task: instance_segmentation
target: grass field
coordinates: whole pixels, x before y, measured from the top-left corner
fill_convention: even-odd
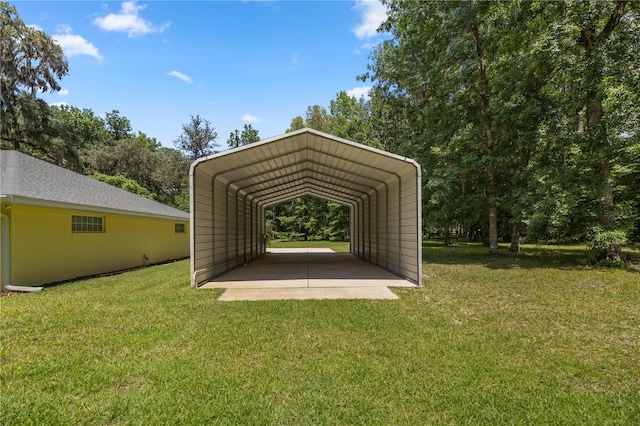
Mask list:
[[[299,247],[316,248],[329,248],[336,252],[349,252],[349,243],[347,242],[314,241],[307,241],[303,242],[297,241],[275,240],[270,242],[269,247],[274,248],[295,248]]]
[[[221,290],[197,290],[189,287],[189,261],[151,267],[114,276],[83,280],[50,288],[42,292],[1,298],[0,421],[3,425],[52,424],[260,424],[300,425],[355,424],[372,425],[476,424],[640,425],[640,273],[624,269],[596,269],[579,265],[580,247],[526,247],[520,255],[487,256],[487,248],[466,242],[446,248],[435,242],[427,242],[424,251],[424,288],[393,290],[401,297],[395,301],[341,300],[241,302],[217,302]]]

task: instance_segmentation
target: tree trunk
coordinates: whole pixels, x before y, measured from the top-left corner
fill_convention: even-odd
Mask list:
[[[587,78],[588,86],[586,100],[586,122],[589,134],[598,148],[603,149],[607,146],[607,139],[601,91],[600,87],[603,81],[605,68],[603,55],[601,51],[602,47],[611,36],[620,23],[626,11],[627,0],[617,0],[605,26],[599,35],[589,16],[589,25],[579,25],[581,30],[578,44],[585,49],[586,63],[591,66]],[[603,200],[601,208],[598,214],[600,224],[607,226],[614,224],[615,218],[610,211],[614,205],[613,188],[610,181],[611,168],[610,164],[609,153],[606,153],[607,157],[602,161],[601,168],[603,183]],[[617,241],[612,240],[608,249],[607,260],[624,260],[622,249]]]
[[[612,223],[616,220],[611,214],[610,210],[613,205],[613,189],[611,184],[609,181],[611,171],[610,162],[608,159],[604,159],[602,165],[602,176],[604,183],[604,187],[603,208],[599,220],[602,225],[607,225]]]
[[[607,260],[612,261],[623,262],[627,261],[620,245],[614,240],[612,240],[609,246],[607,254]]]
[[[494,255],[498,253],[498,248],[497,225],[497,207],[494,205],[490,205],[489,210],[489,238],[490,254]]]
[[[450,246],[452,245],[451,240],[451,234],[449,229],[448,228],[445,232],[444,241],[444,245],[446,246]]]
[[[521,236],[522,224],[520,221],[516,221],[513,225],[511,237],[511,244],[509,250],[511,252],[519,253],[520,249],[520,240]]]
[[[490,87],[487,75],[484,52],[482,48],[481,43],[478,25],[474,18],[471,26],[471,30],[474,38],[476,49],[478,69],[481,89],[478,94],[480,104],[482,111],[487,155],[490,159],[490,163],[486,167],[486,171],[488,179],[488,184],[487,193],[489,209],[489,245],[491,254],[498,254],[497,217],[496,184],[496,174],[493,165],[491,164],[494,151],[495,140],[493,133],[492,118],[490,108]]]

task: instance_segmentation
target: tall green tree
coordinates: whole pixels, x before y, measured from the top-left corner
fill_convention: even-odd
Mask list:
[[[34,117],[39,118],[44,108],[36,102],[36,96],[39,91],[59,91],[61,87],[58,81],[68,73],[68,64],[64,57],[62,49],[54,40],[42,31],[25,25],[18,15],[15,7],[6,2],[0,2],[0,102],[1,110],[0,127],[3,147],[9,142],[14,149],[19,150],[22,144],[29,144],[31,135],[37,134],[40,123],[34,122]],[[32,148],[42,151],[43,147],[33,144]],[[28,98],[20,94],[25,94]]]
[[[302,116],[297,116],[292,119],[292,120],[290,125],[288,129],[286,129],[286,133],[292,132],[294,131],[303,129],[305,127],[304,122],[304,120]]]
[[[331,127],[332,117],[324,107],[317,105],[313,105],[308,107],[305,113],[304,118],[304,127],[310,128],[326,133],[331,133]]]
[[[95,115],[91,109],[81,109],[71,106],[51,106],[50,133],[50,151],[53,162],[58,165],[75,171],[79,173],[84,173],[86,165],[85,158],[88,152],[94,147],[104,147],[110,140],[110,136],[101,118]]]
[[[389,17],[382,27],[394,36],[375,49],[367,77],[376,82],[371,92],[374,128],[396,140],[393,151],[406,152],[424,163],[425,222],[439,227],[473,226],[478,210],[490,213],[479,225],[488,231],[491,253],[496,253],[499,236],[511,232],[513,249],[518,249],[519,235],[526,225],[529,238],[549,237],[558,240],[591,238],[615,248],[615,242],[632,228],[636,193],[629,184],[637,168],[634,155],[638,132],[637,107],[639,100],[640,36],[639,4],[625,1],[501,2],[423,2],[407,0],[388,0]]]
[[[284,238],[311,240],[322,240],[343,241],[347,239],[349,234],[349,210],[346,206],[311,196],[302,196],[274,206],[268,216],[277,237]]]
[[[447,153],[459,158],[464,155],[463,170],[449,172],[449,176],[480,176],[476,190],[483,194],[483,209],[488,212],[488,240],[491,254],[498,254],[498,221],[500,173],[500,133],[498,111],[502,106],[496,93],[498,89],[500,75],[494,71],[505,38],[510,38],[504,31],[497,31],[495,19],[499,5],[482,2],[422,2],[398,0],[388,2],[389,16],[383,27],[392,33],[395,39],[385,43],[374,53],[373,77],[382,90],[407,103],[413,129],[409,134],[415,141],[419,140],[423,154],[438,154],[442,167],[446,169]],[[453,183],[444,179],[443,184]]]
[[[308,107],[305,113],[305,127],[311,128],[322,132],[329,133],[331,132],[332,122],[332,118],[325,108],[318,105],[314,105]]]
[[[362,98],[358,100],[354,97],[349,95],[344,91],[340,91],[337,95],[335,99],[331,100],[329,110],[331,118],[331,128],[330,133],[339,137],[370,146],[379,147],[380,144],[373,130],[370,102]]]
[[[634,221],[638,214],[635,185],[629,185],[636,170],[633,147],[638,139],[638,114],[640,74],[637,70],[640,66],[640,8],[637,3],[621,1],[578,2],[565,1],[550,3],[546,8],[553,11],[553,27],[548,31],[546,44],[555,54],[547,59],[554,69],[544,89],[553,102],[552,115],[540,128],[540,149],[535,159],[537,180],[539,184],[528,223],[528,238],[581,241],[588,239],[599,257],[619,258],[620,246],[637,226]]]
[[[404,96],[401,96],[390,87],[380,84],[373,87],[370,91],[370,109],[372,128],[374,134],[374,138],[378,143],[380,148],[386,151],[402,155],[406,155],[415,158],[416,154],[415,150],[407,146],[407,141],[412,139],[410,135],[413,129],[408,111],[411,109],[411,105]],[[357,77],[365,82],[367,79],[367,73]]]
[[[132,132],[132,128],[130,120],[126,117],[121,115],[119,110],[113,110],[105,114],[104,126],[111,136],[112,140],[116,141],[128,138]]]
[[[259,135],[258,130],[254,129],[251,124],[245,124],[242,131],[236,130],[230,133],[229,139],[227,140],[227,144],[229,148],[235,148],[259,141],[260,139]]]
[[[629,105],[611,98],[624,97],[634,97],[636,102],[640,101],[637,88],[640,84],[637,70],[640,66],[640,7],[632,2],[619,0],[592,2],[567,1],[562,11],[568,53],[564,58],[571,63],[562,85],[570,90],[555,91],[565,107],[570,107],[564,114],[573,114],[573,132],[567,131],[571,139],[578,142],[578,160],[582,170],[589,173],[584,180],[591,188],[580,188],[586,196],[580,208],[585,209],[594,220],[588,223],[593,239],[609,246],[605,254],[611,259],[620,259],[620,243],[624,243],[631,223],[624,198],[616,200],[616,193],[620,191],[618,170],[629,165],[628,148],[633,140],[630,136],[634,126],[630,123],[625,126],[615,117],[621,113],[615,107],[623,107],[623,111],[633,114]]]
[[[309,105],[303,116],[297,116],[292,119],[290,126],[286,131],[287,133],[304,128],[309,128],[330,134],[332,130],[332,117],[325,107],[318,105]]]
[[[96,146],[88,152],[86,159],[92,171],[111,176],[121,175],[134,180],[141,185],[150,190],[155,190],[155,184],[153,178],[154,171],[158,165],[158,159],[155,153],[161,145],[153,138],[149,138],[145,134],[140,132],[137,136],[120,139],[109,145],[103,146]]]
[[[208,120],[201,118],[199,115],[191,116],[191,122],[182,125],[182,133],[174,142],[175,147],[182,152],[192,161],[198,158],[206,156],[215,153],[218,145],[216,141],[218,135],[214,128]]]
[[[349,237],[349,224],[350,226],[349,209],[347,206],[333,202],[327,202],[326,224],[324,225],[323,238],[332,241],[347,241]]]
[[[152,173],[152,177],[155,185],[155,190],[159,201],[185,211],[189,211],[189,174],[190,162],[182,153],[175,149],[165,147],[161,147],[156,152],[157,164]]]

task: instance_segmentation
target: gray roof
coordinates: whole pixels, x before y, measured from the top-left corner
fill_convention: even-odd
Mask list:
[[[79,209],[91,211],[183,220],[189,220],[189,213],[140,196],[80,174],[16,151],[2,150],[0,154],[0,197],[4,203],[10,200],[21,203]]]

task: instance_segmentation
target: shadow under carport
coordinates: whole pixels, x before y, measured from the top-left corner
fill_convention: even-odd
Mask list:
[[[223,288],[228,290],[220,296],[220,300],[260,300],[283,299],[352,299],[356,298],[373,299],[394,299],[398,297],[390,291],[388,287],[417,287],[413,283],[349,253],[336,253],[329,249],[288,249],[269,249],[266,254],[252,261],[200,286],[200,288]]]

